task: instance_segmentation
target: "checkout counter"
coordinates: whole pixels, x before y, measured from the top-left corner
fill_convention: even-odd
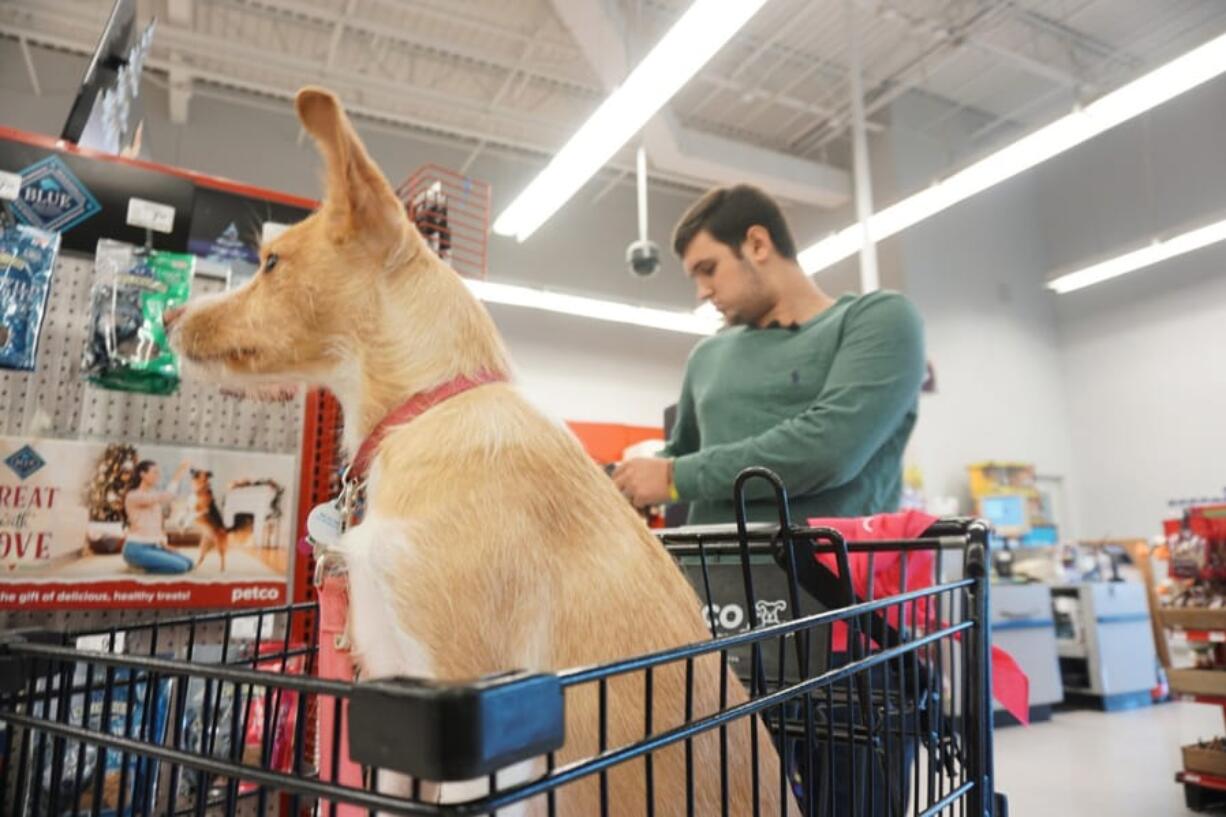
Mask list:
[[[1030,679],[1031,720],[1049,718],[1053,704],[1065,702],[1088,704],[1109,712],[1148,705],[1156,682],[1156,660],[1145,587],[1142,583],[1121,581],[1114,557],[1109,572],[1096,567],[1087,574],[1096,580],[1066,581],[1083,573],[1075,558],[1071,578],[1064,567],[1059,548],[1016,547],[1028,530],[1023,496],[1002,495],[979,500],[980,514],[994,523],[993,563],[996,576],[990,598],[993,642],[1012,654]]]
[[[1105,581],[1074,584],[1052,588],[1061,674],[1066,693],[1070,700],[1086,701],[1108,712],[1147,706],[1152,702],[1152,690],[1157,684],[1156,655],[1144,585],[1132,582]]]
[[[1062,702],[1064,696],[1052,603],[1052,589],[1046,584],[998,580],[992,584],[989,600],[993,644],[1009,652],[1028,676],[1030,685],[1030,718],[1032,722],[1048,720],[1051,716],[1053,706]],[[997,704],[995,719],[998,724],[1013,723],[1013,719]]]

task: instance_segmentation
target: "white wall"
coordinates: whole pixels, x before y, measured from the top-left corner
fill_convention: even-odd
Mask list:
[[[1162,267],[1070,296],[1061,310],[1065,369],[1079,485],[1073,498],[1080,513],[1082,534],[1089,537],[1151,536],[1161,532],[1160,521],[1173,513],[1166,503],[1172,498],[1222,496],[1226,482],[1226,355],[1223,342],[1226,312],[1226,248],[1220,246],[1165,263]]]
[[[1035,463],[1040,473],[1072,479],[1065,386],[1062,378],[1055,304],[1040,285],[1046,266],[1038,213],[1037,182],[1023,175],[906,231],[897,239],[907,292],[924,316],[929,359],[935,368],[938,392],[921,396],[919,420],[907,457],[923,470],[927,494],[958,496],[970,512],[965,465],[980,460],[1021,460]],[[945,170],[961,146],[949,142],[960,133],[971,133],[980,123],[965,113],[961,129],[949,121],[938,138],[920,132],[921,127],[941,115],[946,106],[924,95],[908,94],[891,110],[896,183],[903,196],[920,189]],[[1076,519],[1066,519],[1071,531]]]
[[[664,407],[677,399],[686,355],[697,337],[505,307],[493,310],[530,397],[562,419],[660,425]],[[637,234],[633,185],[621,183],[595,205],[565,208],[525,244],[491,235],[489,278],[671,308],[693,306],[693,290],[669,252],[660,273],[650,279],[637,279],[624,270],[624,248]],[[299,128],[288,103],[271,102],[253,108],[199,94],[192,98],[189,126],[181,127],[168,122],[165,93],[153,83],[145,82],[146,142],[152,160],[312,198],[319,197],[320,165],[310,140],[298,144]],[[42,97],[33,95],[16,42],[0,39],[0,125],[58,135],[85,64],[81,58],[32,48],[43,91]],[[373,156],[395,184],[426,161],[458,168],[468,156],[468,147],[414,137],[358,121],[357,126]],[[469,172],[493,183],[495,213],[541,168],[541,160],[500,154],[480,156]],[[653,186],[649,203],[651,237],[666,247],[671,227],[696,193]],[[577,195],[590,201],[608,181],[599,177]]]
[[[1073,497],[1086,536],[1146,536],[1157,534],[1171,498],[1221,496],[1226,477],[1226,248],[1221,244],[1057,299],[1077,484]],[[1226,130],[1226,82],[1220,79],[1049,163],[1038,170],[1043,237],[1053,270],[1142,245],[1157,232],[1226,217],[1226,163],[1221,136]]]
[[[660,331],[616,332],[607,324],[577,321],[553,314],[503,306],[491,306],[491,313],[512,346],[519,382],[526,395],[546,413],[559,419],[661,426],[663,407],[676,401],[688,352],[695,339]]]

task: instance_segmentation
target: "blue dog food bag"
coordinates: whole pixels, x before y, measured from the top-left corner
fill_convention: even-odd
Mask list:
[[[60,234],[17,224],[0,233],[0,367],[28,371],[34,369],[40,331],[50,290],[53,270],[60,243]]]

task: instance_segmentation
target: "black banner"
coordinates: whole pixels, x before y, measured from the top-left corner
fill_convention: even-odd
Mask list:
[[[0,140],[0,170],[17,173],[24,177],[19,197],[11,206],[19,221],[39,228],[61,232],[63,248],[93,254],[98,238],[109,238],[141,245],[147,240],[145,230],[128,226],[126,220],[129,199],[135,197],[175,207],[174,228],[170,234],[152,233],[154,248],[186,252],[196,186],[188,179],[122,163],[88,158],[16,141]]]
[[[258,251],[263,223],[268,222],[291,225],[305,218],[310,211],[300,207],[248,197],[199,186],[195,193],[188,238],[188,251],[198,256],[229,265],[240,279],[253,273],[258,261]]]

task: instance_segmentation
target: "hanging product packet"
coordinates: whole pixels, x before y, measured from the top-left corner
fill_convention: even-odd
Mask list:
[[[173,393],[179,384],[179,362],[169,344],[163,318],[164,312],[188,301],[195,260],[193,255],[145,249],[107,239],[100,239],[95,258],[95,277],[91,298],[91,322],[82,367],[90,382],[105,388],[164,395]]]
[[[0,232],[0,367],[28,371],[34,370],[41,327],[49,295],[53,271],[60,243],[60,234],[16,223]]]

